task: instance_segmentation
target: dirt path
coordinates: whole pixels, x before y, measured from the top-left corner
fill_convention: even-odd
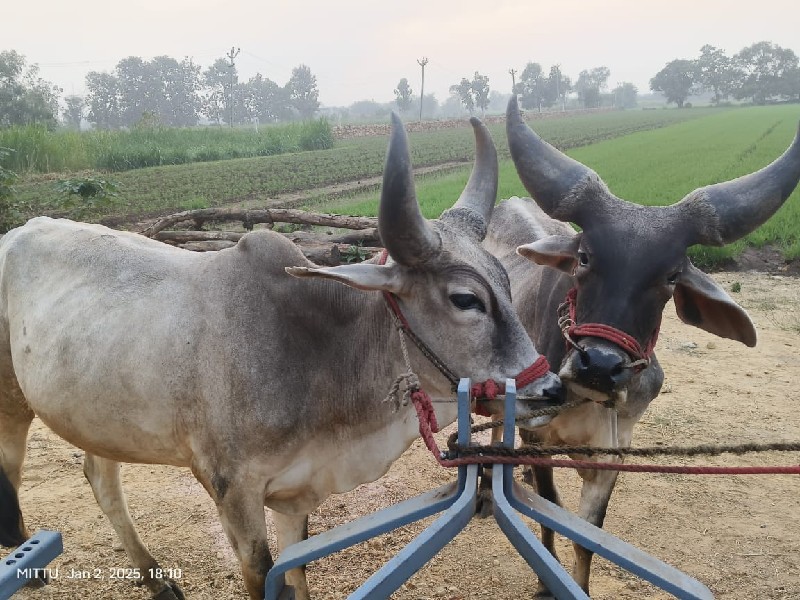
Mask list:
[[[657,352],[667,375],[663,394],[655,400],[635,432],[634,445],[800,441],[800,279],[755,273],[721,273],[714,276],[728,289],[738,281],[742,291],[731,294],[749,311],[759,329],[759,345],[752,350],[679,323],[670,304],[667,309]],[[711,588],[719,599],[798,600],[800,591],[800,476],[691,476],[622,474],[609,510],[605,528],[696,577]],[[82,453],[60,440],[37,422],[31,435],[21,501],[30,526],[61,529],[66,551],[54,564],[61,576],[43,590],[21,592],[20,599],[145,599],[148,594],[128,581],[110,581],[110,568],[130,566],[82,475]],[[238,567],[219,525],[213,504],[186,470],[134,465],[122,468],[125,485],[138,531],[165,568],[181,568],[180,581],[188,599],[244,598]],[[403,600],[530,599],[536,580],[491,519],[474,522],[392,598]],[[312,534],[449,481],[452,475],[437,466],[417,442],[381,480],[328,500],[311,518]],[[309,565],[308,576],[316,599],[341,599],[354,589],[420,530],[415,525]],[[593,565],[593,598],[598,600],[659,599],[672,597],[598,558]],[[796,453],[704,459],[701,464],[799,464],[800,456]],[[557,473],[566,504],[575,507],[579,480],[571,470]],[[102,579],[68,579],[70,570],[97,572]],[[569,546],[561,540],[561,556],[570,558]]]

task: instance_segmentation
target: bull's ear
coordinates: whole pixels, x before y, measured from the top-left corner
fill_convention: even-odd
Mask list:
[[[517,248],[517,253],[537,264],[551,267],[572,274],[577,266],[578,254],[581,238],[580,233],[572,236],[552,235]]]
[[[299,278],[312,277],[330,279],[361,290],[373,291],[378,290],[399,293],[401,289],[401,280],[397,267],[393,265],[386,266],[367,263],[360,263],[330,267],[286,267],[285,269],[288,274]]]
[[[718,336],[739,341],[750,347],[756,346],[757,336],[755,328],[748,314],[710,277],[695,267],[687,260],[674,291],[674,300],[678,316],[683,322],[698,327]]]

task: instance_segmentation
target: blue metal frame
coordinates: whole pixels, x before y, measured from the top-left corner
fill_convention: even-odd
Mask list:
[[[350,596],[350,600],[385,600],[458,534],[476,513],[478,478],[482,471],[479,465],[459,466],[457,481],[335,528],[286,548],[267,575],[265,586],[265,600],[284,600],[293,598],[292,588],[285,585],[285,573],[289,570],[442,511],[442,514]],[[683,600],[713,600],[711,592],[700,582],[520,486],[513,481],[513,465],[495,465],[491,472],[495,520],[521,555],[558,600],[589,600],[587,596],[517,514],[524,514]],[[458,389],[458,440],[460,445],[470,445],[470,379],[461,379]],[[514,447],[515,422],[516,384],[510,379],[506,381],[504,445]]]
[[[6,600],[31,580],[46,581],[48,573],[47,565],[56,557],[63,552],[63,546],[61,533],[47,530],[39,530],[34,535],[3,559],[0,563],[0,600]]]

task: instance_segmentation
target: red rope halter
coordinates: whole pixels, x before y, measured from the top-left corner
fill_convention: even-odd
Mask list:
[[[391,292],[383,291],[384,298],[390,310],[397,320],[399,327],[406,333],[424,354],[454,386],[458,384],[459,378],[414,334],[400,308],[396,298]],[[520,389],[545,376],[550,369],[550,365],[544,355],[540,355],[536,361],[518,374],[515,378],[516,385]],[[472,397],[476,399],[491,400],[505,393],[505,384],[489,379],[485,381],[473,383],[471,389]],[[425,419],[431,422],[431,427],[434,432],[438,431],[438,427],[432,407],[423,410]],[[428,398],[428,407],[431,403],[425,390],[416,390],[412,395],[419,412],[418,400],[421,400],[423,395]],[[491,416],[490,412],[481,405],[476,404],[475,413],[482,416]],[[377,264],[384,265],[388,257],[388,251],[384,249]]]
[[[580,351],[582,347],[574,340],[578,337],[594,337],[607,340],[617,345],[633,358],[633,362],[629,367],[640,371],[648,366],[657,341],[660,328],[660,321],[644,349],[634,337],[620,330],[608,325],[597,323],[576,324],[576,308],[577,288],[573,287],[567,294],[564,302],[558,307],[559,321],[562,332],[568,343]]]

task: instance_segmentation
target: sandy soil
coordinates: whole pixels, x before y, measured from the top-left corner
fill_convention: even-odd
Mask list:
[[[727,289],[739,282],[742,291],[731,294],[752,314],[761,338],[754,350],[681,324],[669,305],[657,351],[667,376],[663,392],[653,403],[636,430],[634,445],[800,441],[800,334],[800,279],[752,272],[714,275]],[[622,474],[608,512],[606,529],[700,579],[721,599],[800,599],[800,481],[798,476],[697,476]],[[128,581],[111,581],[111,569],[130,566],[82,475],[82,454],[36,422],[32,431],[21,499],[29,526],[63,531],[65,551],[52,565],[61,575],[43,590],[23,590],[18,598],[145,599],[147,592]],[[130,465],[123,468],[124,483],[140,534],[164,567],[180,569],[180,583],[189,599],[217,599],[245,597],[237,564],[218,523],[213,503],[187,471],[172,468]],[[475,520],[427,566],[392,597],[399,599],[531,599],[537,580],[495,525],[494,520]],[[417,442],[381,480],[329,500],[310,518],[312,534],[444,483],[453,475],[440,468]],[[343,599],[420,530],[423,524],[403,529],[310,565],[307,574],[316,599]],[[592,598],[607,600],[671,597],[607,562],[594,559]],[[769,454],[696,460],[686,464],[799,464],[800,454]],[[580,481],[572,471],[557,473],[567,505],[574,508]],[[67,578],[71,569],[97,572],[102,577],[85,580]],[[560,539],[561,555],[571,561],[568,543]],[[663,459],[664,464],[681,463],[679,459]]]

